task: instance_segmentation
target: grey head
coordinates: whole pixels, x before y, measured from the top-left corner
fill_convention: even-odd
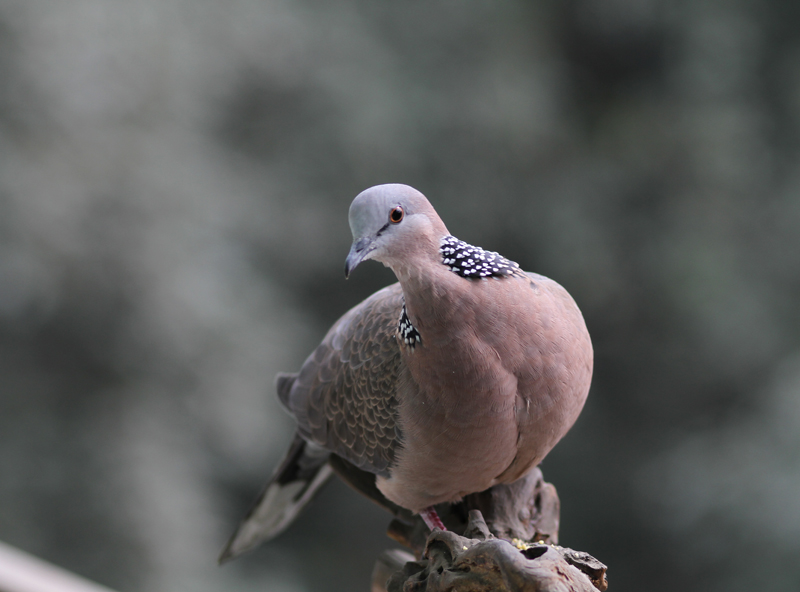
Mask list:
[[[439,241],[448,234],[447,229],[425,196],[414,188],[401,184],[386,184],[372,187],[360,193],[352,202],[349,212],[349,222],[353,238],[353,243],[345,263],[345,278],[351,273],[363,260],[372,259],[382,262],[397,272],[403,262],[422,252],[438,253]]]

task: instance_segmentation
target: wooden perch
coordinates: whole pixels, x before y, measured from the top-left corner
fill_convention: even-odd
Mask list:
[[[557,546],[560,506],[555,488],[544,481],[540,470],[536,469],[525,478],[512,484],[496,486],[485,492],[469,495],[457,504],[436,506],[447,530],[429,533],[419,517],[403,513],[390,523],[388,535],[411,549],[414,555],[399,550],[387,551],[376,562],[372,580],[372,592],[594,592],[607,590],[606,566],[587,554]]]
[[[0,543],[0,591],[5,592],[113,592],[112,590],[83,578],[4,543]]]
[[[429,537],[421,560],[406,562],[400,565],[407,557],[394,552],[382,556],[373,574],[372,592],[595,592],[606,589],[605,566],[588,555],[548,544],[514,545],[491,534],[478,510],[471,510],[466,536],[460,536],[450,531],[435,530]],[[392,568],[396,569],[383,585],[380,581]]]

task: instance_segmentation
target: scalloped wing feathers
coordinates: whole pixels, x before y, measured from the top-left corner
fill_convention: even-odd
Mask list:
[[[324,447],[362,469],[387,476],[402,437],[397,423],[398,387],[402,361],[396,331],[403,304],[403,294],[398,283],[378,292],[345,314],[331,329],[322,342],[309,357],[291,384],[280,378],[278,383],[279,397],[298,421],[298,431],[306,438]]]

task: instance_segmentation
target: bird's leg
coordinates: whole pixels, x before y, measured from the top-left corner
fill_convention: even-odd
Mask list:
[[[419,512],[420,516],[431,531],[435,528],[438,528],[444,531],[447,530],[444,525],[433,506],[431,506]]]

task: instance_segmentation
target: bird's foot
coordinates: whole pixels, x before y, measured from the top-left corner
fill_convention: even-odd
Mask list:
[[[431,506],[419,512],[420,516],[431,531],[437,528],[443,531],[447,530],[444,525],[434,507]]]

